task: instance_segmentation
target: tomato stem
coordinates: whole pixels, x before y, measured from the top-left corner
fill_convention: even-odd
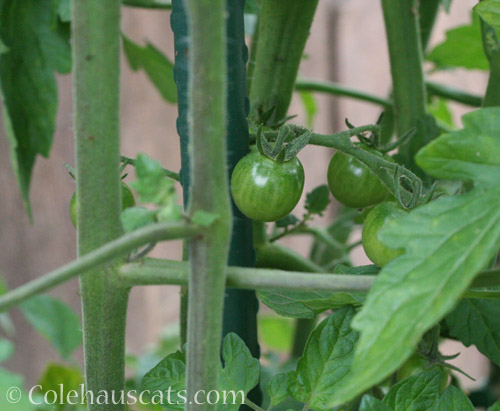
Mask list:
[[[216,406],[212,404],[197,405],[193,395],[202,390],[210,391],[218,389],[218,382],[226,269],[229,253],[232,218],[226,162],[226,76],[227,72],[226,27],[226,0],[185,0],[190,31],[189,68],[189,116],[190,120],[189,139],[191,149],[189,154],[191,179],[189,190],[189,203],[190,213],[201,210],[218,215],[218,219],[206,232],[203,237],[192,239],[187,246],[190,262],[186,367],[187,397],[186,410],[215,410]]]
[[[481,18],[481,27],[483,46],[485,54],[490,64],[490,73],[486,93],[483,102],[483,107],[491,107],[500,105],[500,42],[496,30],[483,20]]]

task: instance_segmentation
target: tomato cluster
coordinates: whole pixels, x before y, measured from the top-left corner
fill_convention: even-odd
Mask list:
[[[231,191],[234,202],[242,213],[253,220],[265,222],[276,221],[288,215],[298,203],[304,187],[304,169],[297,157],[284,161],[267,155],[260,149],[254,149],[237,163],[231,178]],[[378,238],[379,230],[388,222],[406,214],[406,211],[397,204],[389,191],[376,175],[364,164],[354,157],[339,151],[332,158],[329,164],[327,178],[330,191],[339,202],[351,208],[363,208],[367,211],[363,226],[362,241],[367,256],[378,266],[383,266],[404,252],[402,249],[396,250],[386,247]],[[362,143],[358,143],[359,149],[364,150],[387,161],[394,162],[392,158]]]

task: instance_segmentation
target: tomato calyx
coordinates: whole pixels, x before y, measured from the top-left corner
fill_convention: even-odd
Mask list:
[[[305,130],[301,134],[296,136],[291,126],[286,125],[280,128],[274,144],[271,144],[262,130],[263,125],[260,125],[257,130],[256,135],[256,145],[259,152],[263,155],[277,162],[281,163],[289,161],[295,158],[300,151],[308,144],[312,134],[309,130]]]

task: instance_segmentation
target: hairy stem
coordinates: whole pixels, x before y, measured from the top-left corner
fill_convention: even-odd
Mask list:
[[[226,287],[245,289],[274,289],[305,290],[354,291],[368,291],[376,277],[367,275],[342,275],[311,272],[285,271],[278,269],[272,269],[237,267],[227,267]],[[174,261],[148,258],[140,262],[128,264],[121,267],[121,278],[129,286],[139,286],[167,284],[172,285],[185,285],[188,280],[188,263],[180,261]]]
[[[124,256],[137,248],[150,243],[155,243],[160,241],[178,239],[191,237],[201,231],[198,227],[190,224],[178,223],[159,223],[142,228],[121,237],[106,244],[101,247],[82,256],[76,260],[23,285],[5,294],[0,297],[0,311],[8,310],[10,308],[21,303],[32,296],[40,294],[49,290],[79,275],[83,275],[100,266],[106,263]]]
[[[120,173],[119,108],[120,57],[120,0],[79,0],[73,4],[72,28],[73,32],[75,135],[77,174],[78,222],[78,255],[83,256],[119,237],[122,233],[120,218],[121,206]],[[118,259],[87,273],[80,280],[82,302],[86,389],[96,394],[102,390],[108,393],[124,389],[125,332],[128,289],[122,286],[117,276]],[[125,404],[112,404],[102,405],[89,403],[88,410],[125,410]]]
[[[203,210],[217,215],[218,219],[202,237],[191,240],[189,244],[190,270],[188,305],[187,358],[186,362],[187,395],[188,401],[185,410],[215,410],[215,405],[206,404],[201,406],[191,403],[196,392],[203,390],[209,391],[218,387],[219,356],[221,341],[226,264],[228,256],[231,228],[231,210],[226,163],[226,23],[225,16],[227,3],[223,0],[186,0],[191,38],[190,48],[189,75],[190,158],[191,162],[190,211]]]

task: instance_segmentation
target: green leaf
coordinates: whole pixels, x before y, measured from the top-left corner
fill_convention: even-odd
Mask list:
[[[245,399],[237,393],[242,391],[245,395],[259,383],[260,369],[259,361],[255,358],[253,358],[249,350],[241,338],[234,333],[229,333],[224,337],[222,349],[222,355],[224,362],[224,367],[220,373],[219,384],[220,390],[228,391],[232,390],[236,391],[235,400],[235,404],[219,404],[218,409],[223,410],[233,410],[237,411]]]
[[[51,391],[55,392],[57,397],[56,404],[61,405],[58,409],[65,409],[62,405],[69,404],[67,401],[70,391],[74,391],[79,392],[82,383],[84,383],[82,374],[79,369],[65,366],[60,364],[50,363],[46,368],[41,377],[39,383],[41,387],[41,392],[44,394]],[[77,402],[81,402],[82,398],[71,397],[71,402],[73,405]],[[48,395],[51,400],[55,399],[53,394]],[[60,394],[62,390],[62,397]]]
[[[70,22],[71,20],[71,16],[72,0],[60,0],[58,8],[58,15],[62,22]]]
[[[460,26],[452,29],[446,32],[446,38],[444,42],[436,46],[425,58],[434,63],[436,69],[444,69],[460,67],[467,69],[472,69],[489,70],[489,63],[484,53],[482,44],[480,22],[478,16],[473,16],[472,23],[469,25]]]
[[[475,408],[467,396],[460,390],[454,386],[449,386],[444,392],[441,396],[438,403],[434,406],[433,411],[447,411],[451,410],[470,411],[474,411]]]
[[[184,410],[183,395],[185,399],[185,384],[186,375],[185,362],[179,358],[177,352],[167,356],[144,376],[142,382],[142,388],[144,391],[149,390],[151,393],[161,391],[166,395],[162,396],[164,400],[163,405],[168,405],[168,408],[174,410]]]
[[[121,221],[125,232],[131,232],[137,229],[156,222],[156,218],[158,211],[153,210],[149,210],[143,207],[136,206],[125,209],[121,214]]]
[[[259,290],[258,295],[259,299],[266,305],[278,314],[286,317],[299,318],[313,318],[318,314],[327,310],[342,307],[348,305],[361,305],[364,300],[364,294],[360,293],[355,293],[339,292],[333,293],[329,291],[297,291],[275,290]]]
[[[274,407],[282,403],[288,396],[288,390],[287,392],[288,384],[287,385],[288,378],[287,373],[280,373],[273,376],[269,382],[267,386],[267,391],[270,398],[270,403],[269,408]]]
[[[326,209],[330,201],[330,193],[327,185],[322,185],[317,187],[312,191],[306,195],[305,209],[311,214],[321,215]]]
[[[140,201],[146,203],[153,203],[159,205],[164,205],[168,203],[172,197],[175,197],[174,181],[170,179],[166,178],[164,171],[159,162],[144,154],[138,154],[135,164],[136,175],[138,179],[130,184],[140,195]]]
[[[484,21],[494,28],[498,30],[500,29],[500,0],[483,0],[476,5],[473,9]]]
[[[392,411],[392,409],[380,400],[368,394],[365,394],[362,398],[360,406],[359,411]]]
[[[484,108],[464,115],[462,119],[464,125],[464,129],[443,135],[420,150],[416,157],[417,164],[428,173],[437,178],[462,181],[473,180],[479,184],[487,186],[500,184],[500,138],[498,131],[500,124],[500,107]]]
[[[443,98],[435,97],[427,106],[427,110],[436,120],[438,122],[445,125],[450,127],[454,127],[453,116],[448,104],[447,100]]]
[[[446,318],[446,323],[449,329],[450,335],[460,340],[465,346],[469,346],[473,344],[486,356],[492,361],[500,366],[500,305],[497,300],[481,299],[465,299],[460,301],[458,305]]]
[[[433,409],[439,399],[441,384],[443,377],[443,371],[438,367],[434,367],[428,371],[423,372],[411,377],[405,379],[393,386],[385,397],[383,402],[395,411],[416,411]]]
[[[80,346],[82,342],[81,322],[79,317],[71,308],[61,301],[49,296],[41,295],[29,299],[23,303],[20,307],[23,313],[32,326],[51,343],[54,347],[64,358],[68,359],[74,350]]]
[[[364,305],[353,323],[353,327],[361,332],[352,374],[337,390],[331,405],[344,403],[390,375],[409,357],[425,332],[451,311],[476,274],[486,265],[493,254],[497,251],[500,238],[500,186],[487,191],[475,189],[465,195],[441,198],[415,209],[408,215],[390,222],[379,235],[384,244],[392,248],[404,246],[406,253],[394,260],[382,269],[367,297]]]
[[[311,334],[304,350],[304,354],[297,364],[297,372],[290,372],[288,382],[289,386],[288,390],[292,398],[305,403],[311,408],[322,411],[332,409],[326,405],[336,389],[338,384],[349,374],[354,354],[354,350],[358,337],[358,333],[350,328],[350,324],[355,312],[353,307],[348,306],[337,310],[326,319],[321,322]]]
[[[14,352],[14,346],[12,342],[6,339],[2,338],[0,338],[0,363],[6,361],[11,357]]]
[[[153,83],[165,101],[172,103],[177,103],[177,90],[173,74],[173,64],[166,56],[150,43],[143,47],[133,42],[124,35],[122,35],[124,52],[130,66],[132,70],[137,71],[143,69],[152,83]]]
[[[263,345],[272,350],[284,353],[289,353],[293,345],[293,339],[295,331],[295,322],[290,318],[279,317],[272,315],[262,315],[258,317],[258,330],[259,340],[261,340]]]
[[[313,93],[307,91],[298,92],[304,107],[306,115],[306,124],[308,128],[314,128],[314,121],[318,111],[316,100]]]
[[[0,407],[2,411],[31,411],[39,409],[29,401],[28,393],[24,391],[23,387],[24,385],[24,376],[10,372],[0,367],[0,391],[3,395],[0,395]],[[19,402],[8,401],[7,397],[7,393],[11,393],[8,396],[14,400],[19,399]]]
[[[497,401],[497,402],[488,408],[487,411],[500,411],[500,401]]]
[[[292,214],[290,214],[285,217],[281,219],[276,222],[276,226],[280,228],[286,228],[290,226],[292,226],[296,224],[300,221],[297,217]]]
[[[26,209],[31,217],[31,210],[29,200],[29,190],[32,171],[36,157],[40,154],[46,157],[49,155],[55,128],[58,95],[54,71],[67,74],[71,69],[71,54],[68,25],[64,25],[57,18],[57,9],[53,0],[1,0],[0,5],[0,36],[3,51],[0,55],[0,83],[4,105],[3,109],[4,123],[11,150],[11,159]]]
[[[219,215],[212,213],[206,212],[202,210],[199,210],[195,211],[191,219],[193,223],[194,223],[203,227],[208,227],[212,225],[213,223],[219,219]]]

